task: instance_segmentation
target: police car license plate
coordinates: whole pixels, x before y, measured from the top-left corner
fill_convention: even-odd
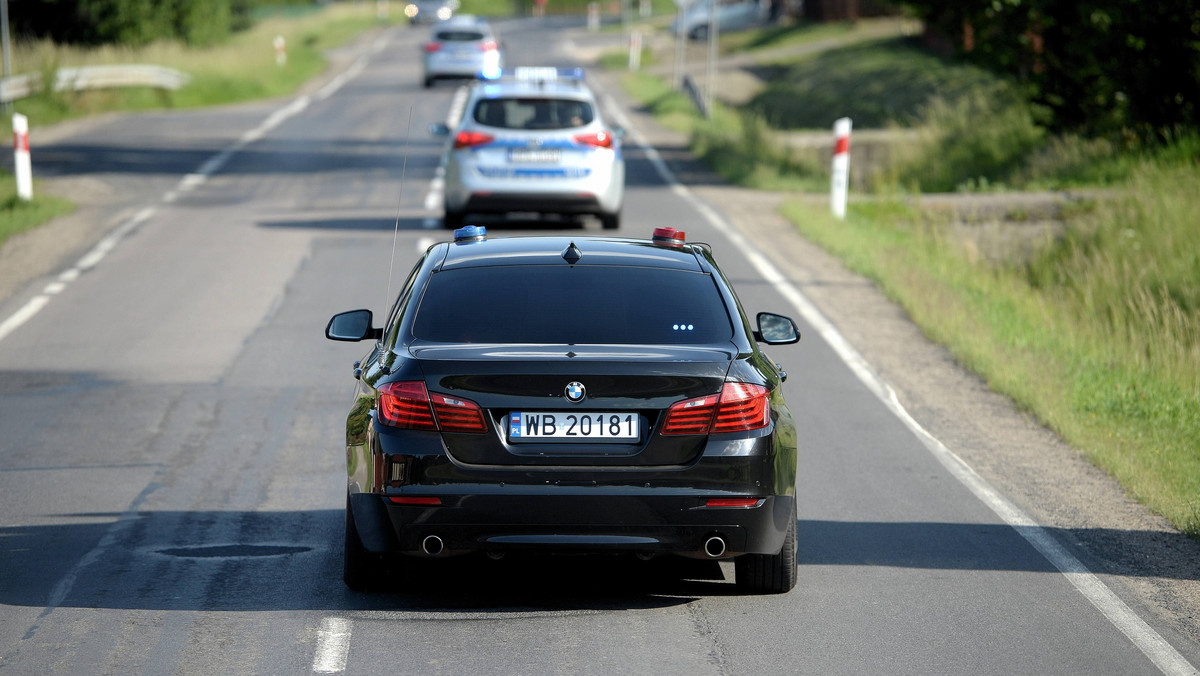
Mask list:
[[[640,439],[640,414],[628,412],[583,412],[575,413],[553,412],[512,412],[509,417],[509,438],[510,442],[541,441],[631,442]]]
[[[509,151],[509,161],[515,163],[525,163],[556,164],[560,162],[561,156],[561,151],[554,149],[513,149]]]

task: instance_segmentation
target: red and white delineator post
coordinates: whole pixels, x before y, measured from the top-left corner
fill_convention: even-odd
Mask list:
[[[14,146],[14,165],[17,187],[17,193],[20,199],[27,201],[32,200],[32,174],[29,143],[28,138],[28,121],[26,116],[19,113],[13,113]]]
[[[851,127],[851,118],[840,118],[834,122],[835,143],[832,164],[832,177],[831,204],[833,215],[839,219],[845,219],[848,191],[849,154]]]

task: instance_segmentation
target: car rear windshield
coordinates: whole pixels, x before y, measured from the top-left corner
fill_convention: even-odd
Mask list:
[[[469,30],[456,30],[452,31],[439,31],[436,35],[435,40],[442,42],[476,42],[484,40],[485,36],[482,32]]]
[[[633,344],[709,345],[729,341],[733,334],[730,316],[713,279],[705,273],[669,269],[619,266],[534,265],[456,269],[432,275],[412,326],[415,337],[439,343]]]
[[[475,107],[473,117],[476,122],[489,126],[512,129],[561,129],[585,126],[594,120],[594,110],[589,102],[573,99],[537,98],[493,98],[479,101]]]

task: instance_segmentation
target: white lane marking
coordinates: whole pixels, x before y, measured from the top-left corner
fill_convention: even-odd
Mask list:
[[[1173,676],[1195,676],[1200,672],[1126,604],[1076,557],[1060,545],[1049,533],[981,477],[964,461],[918,423],[902,405],[893,389],[873,371],[866,360],[806,296],[781,273],[739,232],[710,207],[694,197],[689,189],[679,182],[658,153],[631,124],[620,109],[609,102],[619,123],[631,132],[635,142],[644,149],[650,162],[675,193],[693,202],[703,217],[732,243],[773,287],[785,298],[834,350],[856,376],[923,444],[939,462],[989,508],[1015,530],[1064,575],[1071,585],[1095,607],[1166,675]]]
[[[50,297],[45,295],[39,295],[32,298],[23,306],[2,322],[0,322],[0,340],[2,340],[34,316],[50,301]]]
[[[312,98],[306,95],[299,97],[271,114],[256,127],[246,132],[230,145],[206,160],[194,171],[182,177],[178,184],[159,198],[162,203],[173,203],[182,195],[204,185],[209,177],[220,171],[237,152],[256,141],[288,119],[302,112],[310,105]],[[58,282],[47,286],[44,293],[57,295],[65,289],[65,285],[78,279],[81,273],[94,267],[127,235],[156,214],[155,207],[147,206],[104,237],[71,268],[59,275]],[[0,324],[0,341],[34,316],[50,301],[47,294],[34,297]],[[361,55],[349,68],[334,80],[340,82],[337,87],[327,87],[326,98],[365,68],[368,59]],[[370,52],[377,55],[386,44],[389,35],[385,33],[373,43]]]
[[[340,673],[345,670],[348,656],[352,626],[349,619],[335,617],[324,618],[318,637],[318,642],[312,665],[312,672],[323,674]]]

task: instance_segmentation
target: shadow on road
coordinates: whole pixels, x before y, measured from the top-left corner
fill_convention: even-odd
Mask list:
[[[84,514],[55,517],[91,521],[85,524],[9,526],[0,529],[0,604],[41,608],[58,594],[64,607],[184,610],[403,609],[463,612],[511,609],[593,610],[663,607],[707,596],[735,594],[730,565],[666,556],[647,561],[621,556],[508,556],[498,561],[477,555],[433,561],[416,559],[382,578],[376,594],[351,593],[341,582],[342,513],[340,509],[287,512],[143,512],[136,515]],[[807,566],[880,566],[915,569],[1056,572],[1015,530],[1003,525],[984,524],[799,521],[801,586]],[[1144,539],[1184,538],[1177,534],[1136,531],[1051,532],[1069,544],[1076,536],[1103,537],[1135,544]],[[1200,563],[1187,570],[1151,569],[1128,574],[1194,580],[1200,579]]]

